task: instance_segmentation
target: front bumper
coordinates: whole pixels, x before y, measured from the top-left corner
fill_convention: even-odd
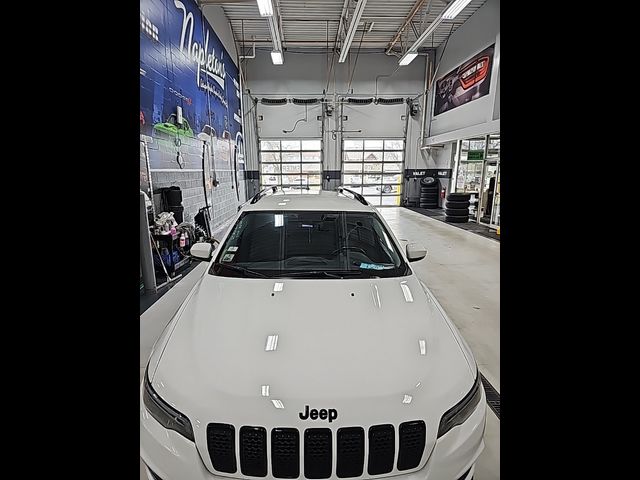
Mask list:
[[[475,463],[484,448],[484,435],[486,420],[486,400],[484,389],[482,389],[482,398],[477,408],[465,423],[454,428],[438,440],[434,449],[424,468],[416,472],[404,475],[394,475],[392,479],[401,480],[468,480],[473,476]],[[140,440],[140,455],[146,466],[150,469],[162,480],[228,480],[232,477],[213,475],[205,467],[195,444],[173,431],[164,429],[146,410],[141,403]],[[149,480],[158,480],[152,474],[148,472]],[[265,479],[280,480],[268,475]]]

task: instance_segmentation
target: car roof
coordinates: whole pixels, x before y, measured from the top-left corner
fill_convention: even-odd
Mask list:
[[[374,207],[369,204],[365,205],[351,195],[347,192],[343,193],[336,191],[330,191],[322,190],[318,191],[302,189],[298,190],[294,189],[287,189],[285,190],[279,190],[275,193],[268,193],[252,204],[248,201],[241,211],[263,211],[286,210],[306,210],[329,211],[345,211],[372,212],[376,211]]]

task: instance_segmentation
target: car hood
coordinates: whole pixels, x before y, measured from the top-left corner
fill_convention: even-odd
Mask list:
[[[312,427],[332,427],[393,423],[422,419],[427,423],[427,449],[434,447],[439,418],[469,391],[474,381],[475,367],[464,354],[459,339],[435,300],[414,275],[397,278],[344,280],[336,279],[245,279],[221,277],[205,274],[187,302],[164,349],[152,380],[153,387],[163,399],[190,418],[200,452],[206,452],[206,425],[211,422],[230,423],[236,426],[253,425],[266,427],[291,426],[302,429]],[[302,420],[299,416],[307,404],[312,409],[336,409],[338,416],[330,425],[327,420]],[[208,456],[203,454],[205,464],[212,469]]]

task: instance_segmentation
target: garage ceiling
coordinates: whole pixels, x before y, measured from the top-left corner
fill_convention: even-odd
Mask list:
[[[445,8],[449,2],[442,0],[368,0],[351,48],[358,48],[363,30],[367,28],[362,41],[362,48],[375,49],[386,49],[400,30],[414,7],[418,6],[417,11],[410,25],[405,28],[399,40],[393,47],[394,51],[399,52],[411,45],[417,37]],[[344,4],[348,4],[348,9],[353,10],[354,0],[273,0],[274,10],[279,11],[283,44],[286,49],[325,49],[333,50]],[[238,45],[250,49],[254,41],[257,48],[272,46],[268,20],[260,16],[256,0],[200,0],[200,4],[203,8],[207,5],[220,5],[230,22],[232,30]],[[444,42],[451,31],[452,22],[443,22],[423,45],[424,48],[436,48]],[[453,32],[484,4],[486,0],[474,0],[453,21]]]

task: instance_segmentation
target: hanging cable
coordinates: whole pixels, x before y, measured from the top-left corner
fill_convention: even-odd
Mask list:
[[[381,78],[391,77],[392,76],[401,68],[400,65],[390,74],[384,75],[380,75],[376,76],[375,85],[375,97],[377,100],[378,92],[378,79]]]
[[[443,57],[446,50],[447,44],[454,28],[455,24],[452,24],[449,35],[447,37],[443,46],[443,50],[437,63],[432,76],[428,83],[427,90],[423,92],[410,100],[414,101],[420,98],[429,92],[433,83],[433,81],[436,75],[441,61]]]
[[[428,87],[428,90],[431,90],[431,87],[437,73],[440,64],[446,50],[447,45],[452,33],[455,26],[455,23],[451,25],[451,27],[450,32],[445,41],[442,52],[438,61],[435,68]]]
[[[294,132],[300,122],[307,122],[308,120],[308,107],[305,103],[305,117],[306,118],[297,120],[294,126],[291,130],[286,130],[282,129],[283,133],[288,134]]]
[[[360,51],[364,36],[367,30],[366,24],[365,22],[365,27],[363,30],[361,38],[354,63],[354,67],[352,71],[351,77],[348,85],[347,92],[348,93],[349,93],[351,84],[354,76]]]

